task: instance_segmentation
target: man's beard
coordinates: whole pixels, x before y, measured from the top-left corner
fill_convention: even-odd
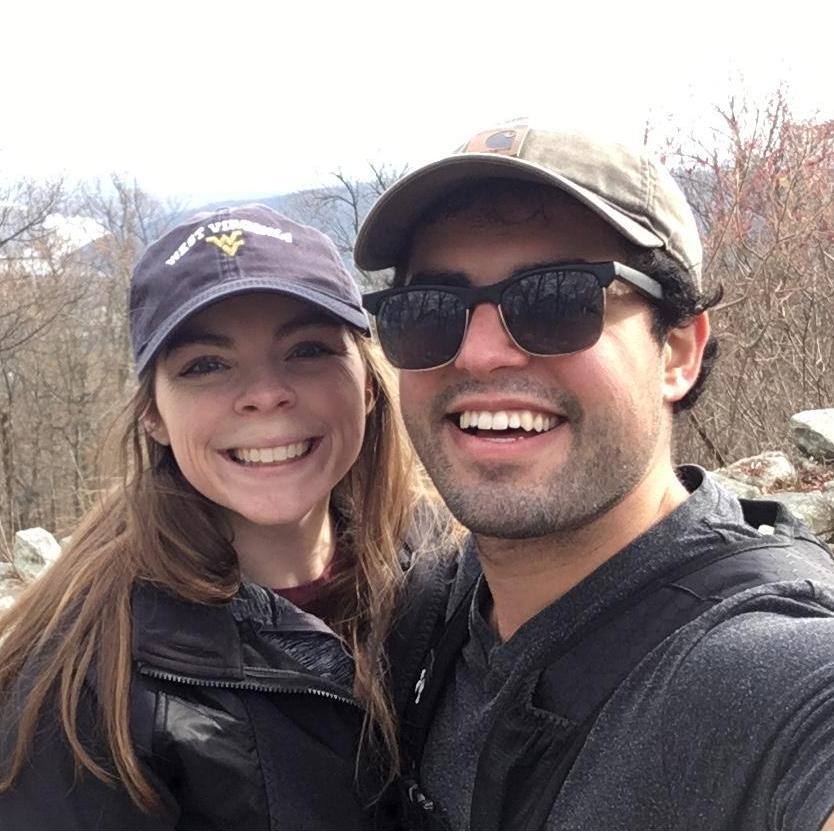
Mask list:
[[[530,475],[519,465],[477,464],[477,477],[460,475],[446,455],[439,428],[447,412],[446,404],[456,395],[479,392],[478,385],[466,384],[436,396],[429,415],[403,414],[413,444],[436,488],[457,520],[474,533],[504,539],[528,539],[572,531],[583,527],[619,503],[642,479],[649,468],[662,422],[662,407],[658,397],[652,408],[638,412],[635,402],[628,402],[628,410],[612,409],[604,414],[586,415],[577,400],[560,392],[535,390],[536,402],[548,402],[569,420],[554,430],[571,432],[569,448],[562,462],[537,483],[530,483]],[[534,393],[530,386],[515,384],[500,387],[502,394]]]

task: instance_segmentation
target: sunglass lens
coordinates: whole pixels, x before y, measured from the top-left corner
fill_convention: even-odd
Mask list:
[[[572,353],[592,346],[598,339],[602,331],[604,312],[604,292],[593,274],[576,270],[552,270],[525,276],[508,286],[502,295],[501,308],[506,324],[519,346],[532,353],[550,355]]]
[[[416,288],[396,293],[383,300],[376,316],[376,327],[380,342],[388,359],[395,367],[408,370],[420,370],[439,366],[449,362],[456,354],[462,342],[466,326],[467,314],[464,304],[456,295],[438,290]]]

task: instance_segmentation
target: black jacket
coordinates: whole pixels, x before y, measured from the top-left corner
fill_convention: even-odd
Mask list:
[[[354,829],[371,827],[375,821],[364,800],[374,792],[372,783],[358,790],[355,779],[357,745],[363,714],[346,685],[332,679],[329,670],[350,662],[337,638],[317,621],[262,588],[247,585],[229,605],[193,605],[144,585],[136,585],[132,599],[134,671],[131,692],[131,730],[134,744],[146,773],[162,799],[162,808],[151,816],[140,812],[120,785],[108,786],[86,772],[78,772],[55,715],[41,723],[30,762],[11,790],[0,794],[0,828],[117,829]],[[92,684],[79,717],[85,740],[106,765],[106,749],[100,742]],[[13,711],[6,710],[0,721],[0,756],[7,757],[14,721]],[[321,673],[311,672],[308,658],[319,658]]]
[[[748,540],[717,545],[700,564],[683,561],[677,573],[655,576],[638,592],[590,621],[567,643],[541,644],[539,661],[519,670],[513,690],[505,693],[508,708],[499,712],[484,741],[478,762],[471,807],[470,827],[477,829],[525,829],[541,827],[600,710],[617,685],[663,637],[724,598],[743,589],[786,579],[811,578],[834,584],[834,572],[830,552],[782,507],[772,501],[741,502],[750,531]],[[400,618],[389,641],[393,689],[400,720],[405,773],[402,811],[408,828],[446,828],[447,822],[423,789],[419,763],[428,729],[446,684],[453,678],[457,655],[468,638],[468,614],[480,570],[470,545],[464,558],[417,560],[408,574]],[[763,523],[775,528],[772,535],[755,534],[755,529]],[[642,635],[633,645],[624,641],[623,634]]]

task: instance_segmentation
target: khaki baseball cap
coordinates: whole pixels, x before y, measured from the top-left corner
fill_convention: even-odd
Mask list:
[[[354,251],[355,262],[361,269],[374,270],[396,266],[421,215],[446,194],[470,181],[491,178],[524,180],[553,186],[583,203],[635,245],[663,249],[686,271],[696,286],[700,286],[702,249],[695,218],[685,196],[669,171],[643,148],[600,139],[584,133],[546,130],[517,125],[481,131],[454,153],[408,173],[383,193],[368,213],[358,233]]]

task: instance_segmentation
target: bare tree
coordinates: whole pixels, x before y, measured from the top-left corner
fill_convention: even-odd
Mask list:
[[[713,314],[713,327],[719,338],[723,353],[707,393],[692,416],[698,427],[681,441],[682,454],[710,463],[733,459],[768,448],[788,448],[788,417],[797,410],[834,406],[834,123],[794,118],[783,90],[779,89],[760,107],[734,97],[716,110],[716,126],[704,140],[689,143],[677,153],[678,173],[702,227],[705,247],[705,280],[709,286],[724,285],[726,298]]]
[[[107,232],[96,243],[93,261],[100,276],[97,305],[105,319],[103,323],[116,358],[118,386],[122,392],[130,379],[129,336],[126,309],[131,272],[143,250],[171,226],[182,209],[181,204],[161,202],[144,191],[135,180],[131,180],[115,173],[106,181],[98,181],[84,187],[74,202],[76,211],[91,218]]]
[[[124,399],[131,377],[126,304],[130,273],[142,249],[170,224],[176,209],[153,199],[134,183],[113,176],[107,183],[94,183],[67,195],[58,207],[64,222],[78,221],[95,232],[74,243],[61,237],[60,224],[45,222],[43,234],[28,237],[26,248],[18,244],[16,257],[6,259],[0,275],[0,516],[4,528],[13,531],[23,526],[43,525],[59,533],[69,531],[103,485],[94,480],[101,443],[116,404]]]
[[[331,237],[342,255],[354,268],[361,283],[366,289],[377,288],[385,282],[386,275],[377,273],[372,273],[356,268],[352,257],[355,240],[362,222],[370,207],[383,192],[406,172],[407,168],[398,168],[386,163],[368,163],[367,177],[361,178],[351,177],[340,169],[332,174],[336,182],[332,186],[300,192],[291,196],[286,210],[299,220],[322,230]]]
[[[28,179],[0,186],[0,260],[18,257],[30,247],[48,235],[46,224],[47,218],[57,211],[63,197],[63,183],[59,181],[50,183],[38,183]]]

